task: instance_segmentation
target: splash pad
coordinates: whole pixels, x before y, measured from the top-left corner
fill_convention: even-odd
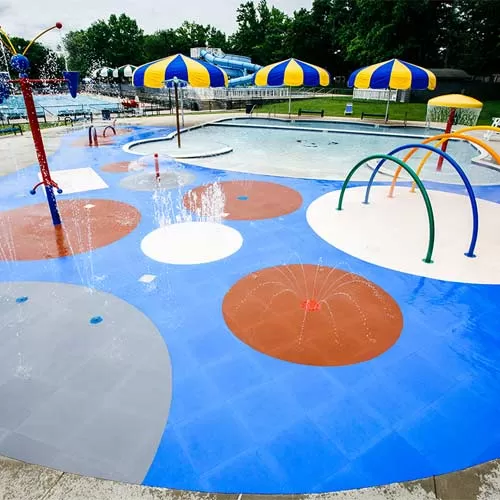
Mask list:
[[[81,206],[58,199],[65,227],[75,218],[70,243],[78,252],[64,253],[46,246],[31,225],[22,248],[37,244],[44,259],[18,253],[15,212],[25,205],[20,194],[38,172],[33,168],[0,180],[4,216],[2,246],[19,258],[0,259],[3,279],[17,282],[1,304],[7,323],[8,358],[0,352],[0,375],[18,390],[14,403],[28,398],[34,406],[33,387],[46,396],[43,406],[0,440],[0,452],[68,470],[152,485],[203,491],[285,493],[330,491],[444,473],[499,454],[491,432],[498,414],[494,368],[500,361],[492,335],[499,291],[490,285],[498,280],[498,186],[476,191],[480,220],[476,259],[464,257],[472,230],[471,199],[460,194],[464,186],[424,184],[435,221],[432,262],[424,262],[429,243],[429,219],[422,194],[413,195],[405,186],[394,199],[387,197],[388,186],[372,185],[366,205],[366,184],[346,189],[341,211],[337,209],[342,182],[251,175],[185,164],[171,168],[190,175],[189,184],[161,176],[170,166],[151,155],[144,163],[113,144],[105,148],[67,148],[66,143],[50,162],[54,177],[62,185],[63,169],[96,169],[106,183],[102,190],[81,194]],[[51,393],[39,378],[49,373],[65,384],[63,396]],[[146,318],[128,315],[127,304],[132,304],[156,327],[159,343],[150,342]],[[5,428],[6,410],[13,420],[25,419],[22,404],[0,411],[0,428]],[[58,448],[57,460],[36,453],[38,442]],[[85,282],[88,288],[79,292],[76,307],[65,287]],[[154,135],[155,128],[133,128],[131,141]],[[40,428],[48,411],[67,425]],[[92,424],[72,427],[82,405]],[[90,384],[98,389],[80,397],[65,389],[86,390]],[[111,238],[115,222],[122,222],[122,237]],[[91,361],[79,354],[95,341]],[[130,217],[109,204],[126,202]],[[69,337],[64,333],[71,320],[79,325]],[[96,398],[106,391],[110,394],[101,407]],[[131,189],[128,183],[150,186],[150,190]],[[50,218],[44,217],[44,230],[50,234]],[[393,151],[397,144],[387,142],[385,151]],[[54,295],[57,280],[66,284]],[[118,295],[123,304],[102,292]],[[170,384],[174,395],[168,409]],[[406,147],[418,150],[414,139]],[[373,173],[366,167],[364,181]],[[247,162],[259,161],[249,153]]]

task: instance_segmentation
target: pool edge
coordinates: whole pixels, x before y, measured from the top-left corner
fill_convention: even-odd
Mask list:
[[[211,493],[144,486],[101,479],[69,473],[0,456],[0,492],[5,492],[10,500],[24,500],[28,498],[46,498],[52,500],[66,500],[78,498],[120,500],[132,499],[155,500],[260,500],[277,498],[283,500],[341,499],[348,500],[390,499],[395,500],[455,500],[459,498],[469,500],[484,500],[488,498],[500,498],[500,485],[497,479],[500,475],[500,460],[497,459],[455,472],[417,480],[359,489],[320,493],[284,495],[266,494]]]

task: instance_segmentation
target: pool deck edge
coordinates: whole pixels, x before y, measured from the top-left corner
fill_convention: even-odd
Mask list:
[[[500,460],[495,460],[456,472],[424,479],[369,488],[328,493],[299,495],[251,495],[203,493],[150,487],[117,482],[72,474],[0,456],[0,498],[8,500],[91,500],[95,499],[146,500],[270,500],[277,498],[284,500],[324,500],[487,500],[500,497]]]

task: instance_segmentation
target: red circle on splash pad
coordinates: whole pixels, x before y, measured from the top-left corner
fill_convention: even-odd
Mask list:
[[[0,213],[0,241],[4,242],[0,256],[0,261],[42,260],[79,254],[105,246],[116,241],[130,233],[138,225],[141,216],[137,209],[125,203],[106,199],[76,199],[57,201],[63,225],[54,226],[46,203],[27,206]]]
[[[188,210],[203,215],[203,208],[206,204],[206,198],[212,196],[215,190],[220,188],[224,197],[224,206],[225,218],[231,220],[249,220],[266,219],[288,214],[298,209],[302,203],[302,196],[295,190],[277,183],[258,181],[228,181],[200,186],[186,193],[183,200],[184,205]]]
[[[237,282],[225,296],[222,308],[225,322],[234,335],[251,347],[272,357],[299,364],[321,366],[339,366],[359,363],[376,357],[390,348],[399,338],[403,325],[403,318],[399,306],[391,296],[381,288],[363,277],[334,268],[314,265],[288,265],[272,267],[255,272]]]

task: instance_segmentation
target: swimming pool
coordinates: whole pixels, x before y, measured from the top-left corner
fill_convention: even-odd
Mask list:
[[[63,94],[56,94],[52,95],[35,95],[34,97],[37,113],[41,114],[46,113],[56,116],[63,113],[70,113],[82,111],[89,112],[94,112],[106,109],[113,110],[117,108],[117,103],[102,99],[79,94],[76,98]],[[23,96],[15,95],[8,98],[0,107],[0,114],[10,118],[21,117],[26,116]]]
[[[386,154],[396,147],[408,144],[420,143],[423,138],[436,134],[437,130],[417,127],[392,127],[353,123],[318,121],[305,121],[305,127],[302,121],[293,123],[287,120],[243,118],[220,121],[187,131],[182,134],[183,149],[198,149],[214,150],[214,145],[233,149],[230,153],[216,157],[198,158],[193,162],[201,166],[239,172],[301,178],[343,180],[351,168],[359,161],[372,154]],[[459,141],[449,141],[448,152],[464,170],[472,184],[500,184],[500,171],[479,166],[472,163],[472,159],[478,156],[478,151],[467,142]],[[164,138],[158,138],[131,143],[125,147],[128,152],[139,155],[157,153],[174,155],[178,154],[176,141]],[[455,170],[445,163],[441,172],[436,172],[435,166],[436,160],[431,158],[422,171],[421,177],[425,180],[454,184],[462,182]],[[416,169],[427,150],[420,150],[409,160],[409,165]],[[367,180],[373,171],[368,166],[359,170],[354,179]],[[387,163],[378,180],[389,180],[395,167]],[[408,151],[403,151],[396,156],[403,157]]]
[[[407,136],[422,137],[427,137],[443,132],[440,129],[429,127],[407,126],[354,122],[323,120],[314,120],[270,118],[253,118],[233,118],[220,120],[214,125],[231,126],[251,126],[268,127],[305,128],[351,132],[374,133],[390,134]]]

